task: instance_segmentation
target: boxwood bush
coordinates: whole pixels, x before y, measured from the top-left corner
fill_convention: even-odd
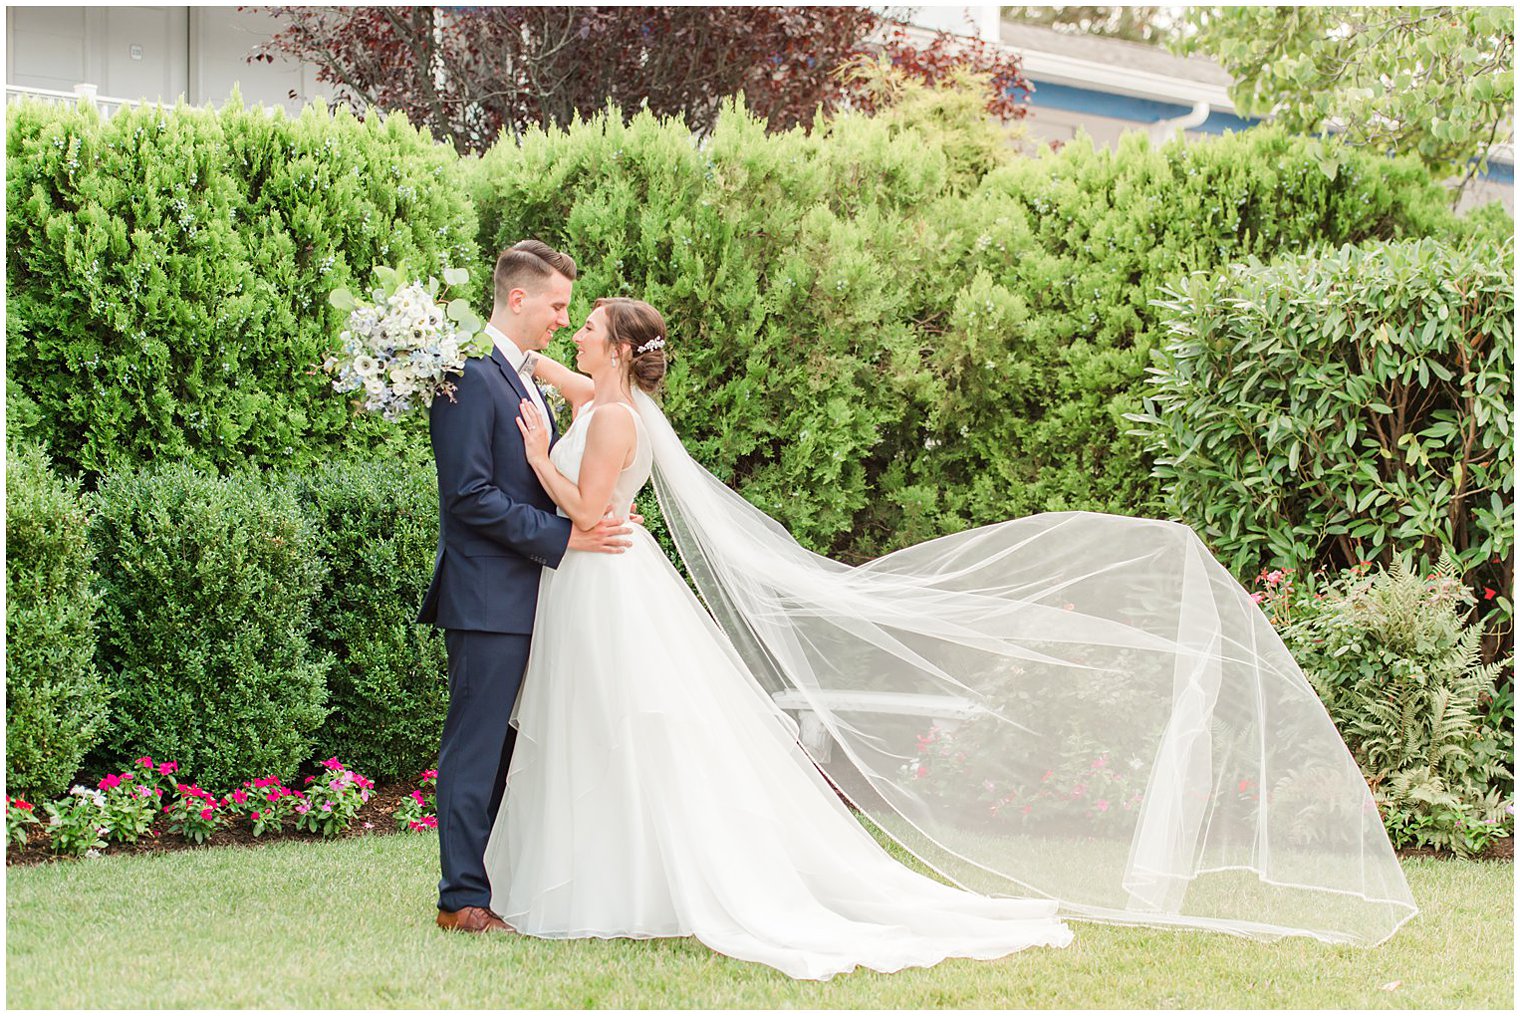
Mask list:
[[[432,574],[438,529],[437,485],[433,470],[386,462],[336,463],[295,477],[296,490],[313,529],[314,545],[326,564],[326,576],[313,606],[313,647],[335,658],[327,677],[330,711],[317,736],[321,749],[375,779],[410,778],[435,763],[448,701],[446,653],[441,631],[414,621]]]
[[[110,729],[97,760],[101,771],[140,755],[176,760],[210,787],[230,787],[252,775],[291,773],[310,757],[327,707],[325,677],[332,657],[310,645],[312,606],[324,577],[314,529],[289,486],[246,471],[219,478],[178,464],[110,474],[100,489],[91,527],[102,599],[98,620],[98,663],[112,690]]]
[[[92,588],[94,550],[88,538],[88,514],[78,481],[57,476],[41,449],[22,443],[7,445],[6,484],[6,783],[10,795],[54,795],[67,788],[83,758],[104,731],[108,703],[106,686],[94,663],[96,637],[94,619],[98,596]]]

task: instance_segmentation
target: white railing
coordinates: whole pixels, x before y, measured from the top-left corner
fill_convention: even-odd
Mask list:
[[[953,731],[961,722],[984,713],[983,708],[969,699],[947,695],[869,691],[839,691],[816,689],[805,692],[798,689],[788,689],[773,693],[772,698],[782,709],[795,714],[799,725],[799,740],[816,761],[825,762],[831,760],[833,738],[814,710],[814,699],[833,712],[858,712],[932,718],[937,726],[947,732]]]
[[[68,92],[11,85],[6,85],[6,101],[8,105],[26,99],[30,99],[52,105],[85,105],[99,110],[106,118],[123,108],[144,105],[139,101],[110,97],[102,97],[97,94],[97,85],[82,83],[75,85],[73,91]]]

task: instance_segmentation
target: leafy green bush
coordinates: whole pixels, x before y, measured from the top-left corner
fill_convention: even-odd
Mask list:
[[[672,330],[666,410],[699,460],[815,548],[855,560],[971,525],[1044,510],[1150,511],[1161,498],[1144,445],[1125,433],[1124,413],[1138,410],[1148,355],[1162,332],[1153,299],[1180,268],[1213,268],[1248,254],[1454,229],[1440,189],[1416,164],[1347,151],[1335,180],[1319,170],[1320,143],[1267,130],[1157,148],[1133,134],[1114,152],[1096,151],[1083,139],[1031,160],[992,153],[979,140],[982,120],[930,117],[957,107],[934,94],[874,117],[844,116],[804,133],[770,134],[741,108],[729,108],[700,150],[679,124],[605,117],[500,144],[481,159],[473,183],[486,252],[531,235],[573,252],[583,268],[573,315],[603,294],[637,294],[663,310]],[[945,143],[952,128],[966,133],[966,144]]]
[[[337,463],[297,478],[298,495],[311,520],[328,571],[314,608],[313,642],[336,657],[327,679],[331,710],[318,736],[320,746],[375,779],[410,777],[436,760],[448,699],[446,656],[442,632],[414,621],[432,574],[438,530],[437,486],[434,471],[385,463]]]
[[[99,597],[91,589],[94,551],[88,540],[88,518],[78,481],[63,480],[54,473],[44,452],[24,443],[7,447],[6,496],[7,639],[6,644],[6,785],[12,792],[51,796],[67,788],[85,755],[101,735],[107,721],[106,685],[94,664],[96,641],[94,617]]]
[[[1293,256],[1267,266],[1253,260],[1213,274],[1195,273],[1166,294],[1168,341],[1159,351],[1146,412],[1134,414],[1166,484],[1168,510],[1190,523],[1239,575],[1263,563],[1305,571],[1344,568],[1364,561],[1389,564],[1396,548],[1410,548],[1422,568],[1447,552],[1473,590],[1488,590],[1491,625],[1509,620],[1513,561],[1513,281],[1511,244],[1453,247],[1428,239]]]
[[[971,200],[946,206],[955,219],[957,242],[928,274],[958,281],[951,327],[933,339],[934,387],[925,392],[923,425],[928,438],[941,444],[937,454],[908,457],[905,480],[920,502],[942,504],[973,524],[1045,510],[1083,509],[1142,514],[1156,514],[1163,493],[1143,443],[1130,434],[1124,414],[1139,410],[1151,351],[1165,335],[1154,300],[1178,271],[1209,270],[1238,259],[1380,237],[1417,236],[1453,228],[1443,192],[1416,163],[1339,148],[1342,170],[1332,179],[1319,169],[1321,143],[1263,127],[1202,142],[1175,141],[1156,148],[1138,131],[1125,136],[1114,151],[1095,150],[1082,138],[1040,158],[1015,162],[989,175]]]
[[[37,408],[26,432],[46,443],[62,470],[95,474],[150,462],[181,461],[222,470],[248,465],[298,468],[328,459],[337,450],[408,450],[415,460],[425,456],[425,419],[399,427],[376,419],[356,419],[316,366],[335,341],[342,315],[326,302],[331,288],[367,283],[371,265],[403,261],[418,271],[436,270],[446,262],[474,268],[476,218],[457,177],[458,157],[396,116],[359,121],[312,106],[292,120],[232,101],[220,110],[132,108],[103,121],[93,110],[26,104],[8,107],[7,362],[9,379]]]
[[[1465,621],[1473,600],[1454,562],[1445,557],[1426,579],[1399,557],[1390,570],[1352,570],[1327,583],[1315,597],[1277,587],[1267,592],[1268,608],[1285,620],[1280,634],[1319,695],[1366,776],[1395,846],[1431,846],[1469,855],[1481,852],[1492,839],[1510,834],[1512,825],[1505,815],[1505,787],[1513,777],[1506,765],[1513,752],[1513,734],[1486,721],[1484,705],[1496,695],[1495,680],[1504,664],[1479,665],[1482,626]],[[1292,598],[1291,617],[1282,601]]]
[[[313,530],[288,485],[268,485],[259,475],[243,472],[219,479],[178,464],[154,470],[110,474],[100,489],[91,535],[98,552],[98,571],[102,597],[98,662],[112,689],[111,726],[98,769],[118,759],[144,755],[174,759],[210,786],[234,786],[250,772],[292,772],[310,757],[326,708],[325,674],[331,659],[309,643],[312,603],[324,577]]]

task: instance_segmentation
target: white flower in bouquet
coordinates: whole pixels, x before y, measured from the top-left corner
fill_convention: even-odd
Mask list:
[[[373,269],[380,284],[369,292],[373,302],[361,301],[345,288],[332,291],[328,301],[349,315],[338,337],[339,348],[323,360],[322,369],[336,377],[332,385],[337,392],[363,392],[359,407],[393,421],[417,407],[427,407],[440,395],[452,399],[455,388],[448,376],[461,375],[467,357],[490,354],[490,341],[483,333],[483,323],[462,298],[439,303],[440,284],[437,279],[403,281],[402,271],[381,265]],[[468,279],[466,270],[450,268],[443,272],[445,286],[462,287]]]

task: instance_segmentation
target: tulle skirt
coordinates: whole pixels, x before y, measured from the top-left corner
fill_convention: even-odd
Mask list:
[[[524,934],[548,938],[694,936],[719,953],[770,965],[795,978],[825,979],[858,966],[886,972],[962,957],[992,959],[1032,946],[1065,946],[1072,938],[1051,900],[995,899],[949,887],[898,864],[860,825],[797,743],[795,725],[745,669],[727,640],[648,534],[636,526],[632,548],[622,555],[568,552],[558,569],[544,569],[530,661],[515,712],[518,736],[505,795],[485,856],[495,910]]]

